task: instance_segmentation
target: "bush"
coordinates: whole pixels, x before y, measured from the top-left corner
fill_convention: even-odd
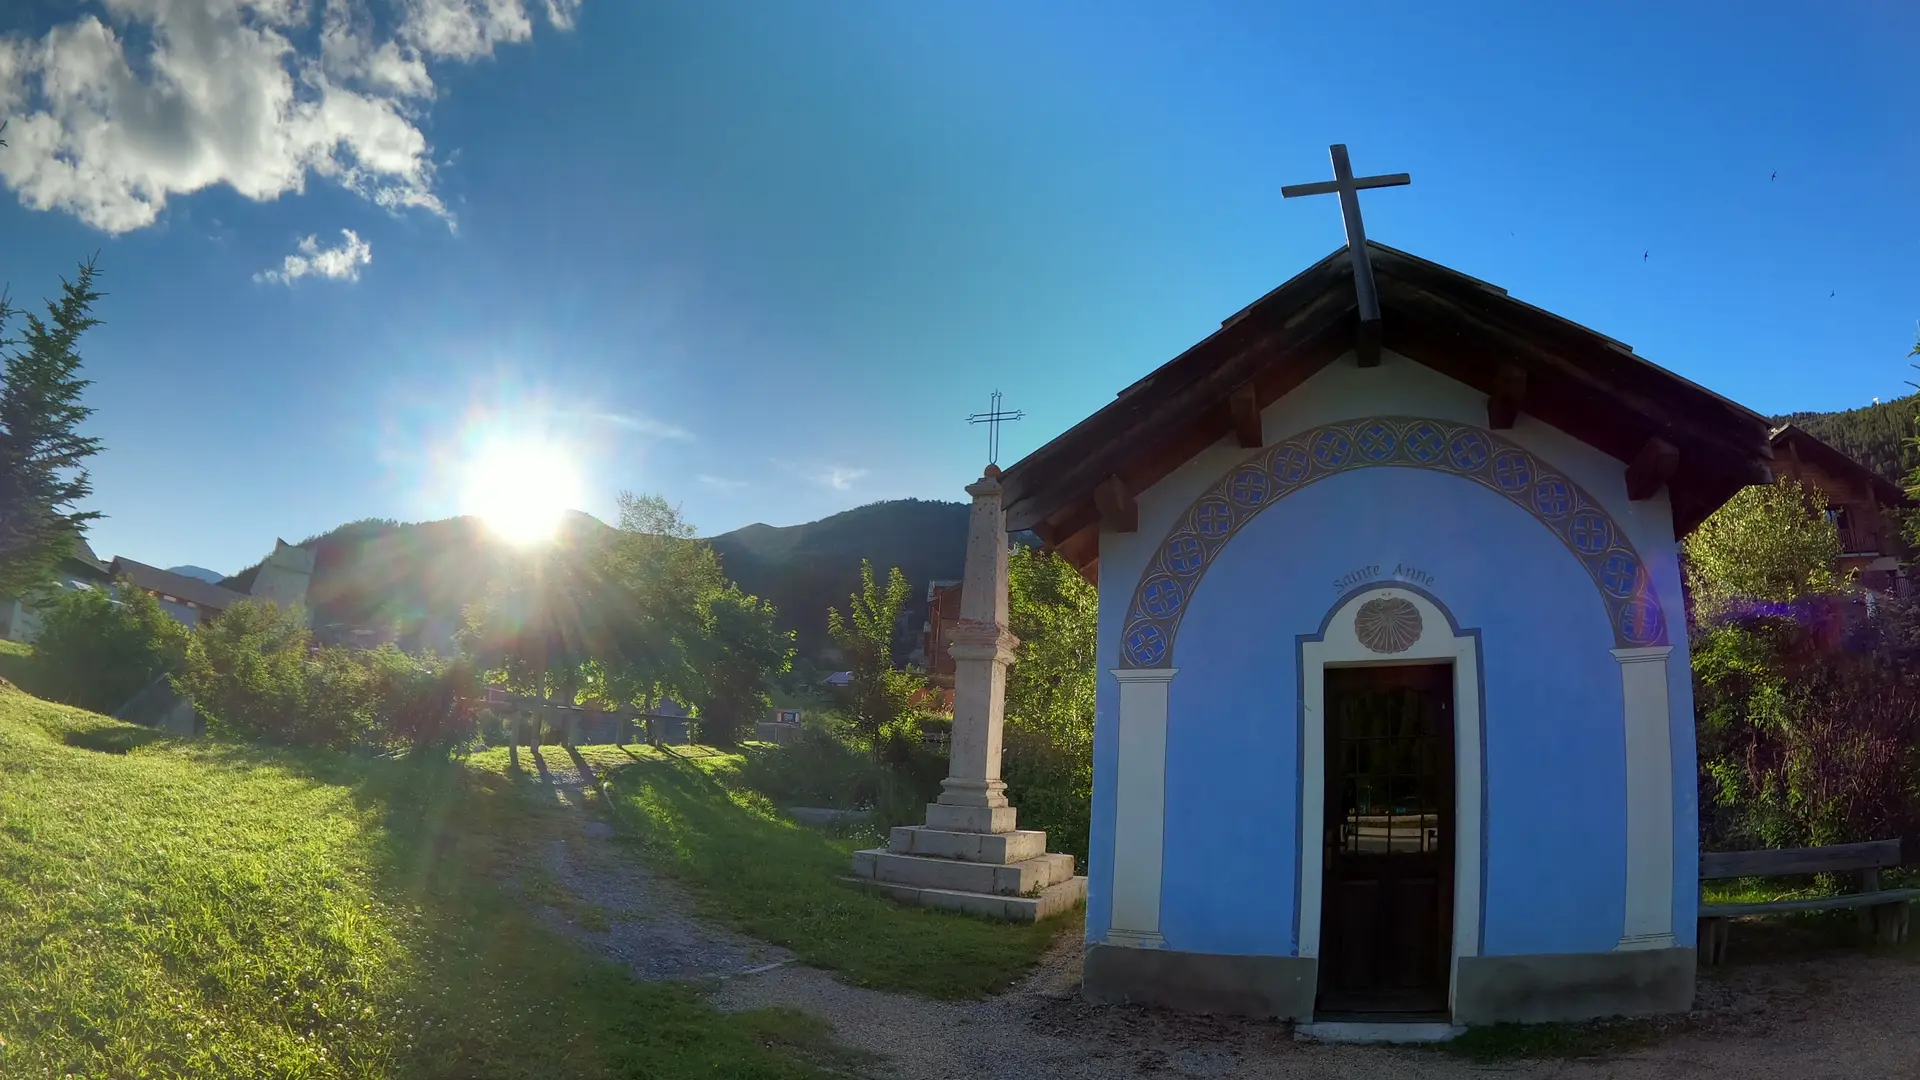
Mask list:
[[[1920,836],[1920,606],[1911,600],[1884,600],[1876,617],[1860,620],[1843,634],[1834,631],[1836,598],[1797,604],[1792,609],[1723,620],[1696,630],[1695,674],[1701,768],[1702,839],[1715,848],[1794,847]]]
[[[472,740],[479,706],[478,683],[470,664],[414,658],[389,645],[372,651],[314,645],[301,609],[245,600],[191,635],[184,670],[175,683],[193,700],[213,729],[249,738],[295,745],[335,749],[367,744],[397,745],[413,751],[451,750]]]
[[[191,632],[161,608],[156,597],[125,583],[118,588],[118,598],[96,589],[73,589],[62,592],[43,614],[42,630],[36,646],[37,667],[35,689],[43,697],[102,713],[111,713],[160,676],[182,666]]]
[[[470,743],[476,735],[483,701],[477,672],[471,661],[411,657],[390,644],[360,655],[370,675],[371,708],[384,736],[416,753],[431,751],[447,752]]]

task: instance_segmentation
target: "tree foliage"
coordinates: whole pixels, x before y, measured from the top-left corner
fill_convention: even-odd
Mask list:
[[[1688,585],[1696,608],[1709,619],[1737,605],[1785,605],[1810,595],[1835,592],[1845,584],[1835,568],[1843,547],[1836,527],[1817,512],[1813,492],[1791,481],[1745,487],[1687,538],[1683,547]]]
[[[1692,636],[1701,784],[1702,829],[1706,842],[1720,848],[1791,847],[1920,836],[1920,603],[1908,598],[1883,598],[1876,616],[1844,628],[1835,597],[1814,597],[1774,610],[1743,613],[1694,628]]]
[[[793,633],[777,629],[777,614],[772,606],[730,584],[705,599],[703,632],[693,648],[692,666],[698,674],[699,731],[702,742],[732,747],[770,707],[772,682],[790,669],[793,655]]]
[[[180,670],[184,662],[190,631],[162,609],[156,597],[129,583],[120,583],[114,596],[103,590],[81,588],[62,591],[44,611],[35,652],[42,696],[98,712],[111,713],[160,676]]]
[[[1097,590],[1056,553],[1020,548],[1009,560],[1009,629],[1021,642],[1007,683],[1003,770],[1010,800],[1018,807],[1023,827],[1048,831],[1050,847],[1085,860],[1089,840],[1097,657]]]
[[[871,562],[862,560],[859,588],[849,596],[845,615],[837,608],[828,608],[829,633],[850,675],[850,681],[835,692],[841,707],[858,734],[873,741],[909,711],[914,693],[925,681],[911,673],[895,670],[892,659],[892,643],[897,619],[910,594],[907,579],[897,566],[891,569],[883,586],[876,578]]]
[[[45,317],[26,312],[23,334],[10,337],[9,325],[19,313],[0,295],[0,412],[0,596],[16,596],[43,584],[98,513],[74,509],[92,491],[85,462],[100,449],[100,440],[78,434],[78,427],[92,412],[80,400],[90,382],[80,376],[79,338],[99,321],[90,312],[101,294],[95,287],[96,264],[88,259],[71,282],[63,278],[61,299],[47,301]]]

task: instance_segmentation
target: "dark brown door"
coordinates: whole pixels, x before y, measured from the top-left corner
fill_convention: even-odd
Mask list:
[[[1325,1013],[1412,1013],[1445,1012],[1451,953],[1454,802],[1453,670],[1449,664],[1325,669],[1326,822],[1318,1010]]]

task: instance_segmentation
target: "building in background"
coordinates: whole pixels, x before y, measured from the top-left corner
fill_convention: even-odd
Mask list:
[[[1875,592],[1904,595],[1908,584],[1903,564],[1908,553],[1900,522],[1915,502],[1898,486],[1843,453],[1791,423],[1773,431],[1771,438],[1775,474],[1810,487],[1825,503],[1823,513],[1835,526],[1841,539],[1842,553],[1838,570],[1853,574],[1856,585]]]
[[[949,580],[929,581],[927,597],[928,613],[923,628],[922,652],[929,680],[939,686],[952,687],[955,669],[953,660],[948,649],[948,637],[954,620],[958,618],[962,582]]]
[[[106,564],[101,562],[84,539],[78,539],[72,552],[60,561],[52,587],[58,591],[80,588],[107,588],[111,583],[112,577]],[[40,612],[31,598],[17,597],[0,602],[0,638],[24,642],[36,641],[41,625]]]
[[[115,557],[110,566],[112,580],[125,580],[155,596],[164,610],[188,627],[194,628],[206,623],[233,604],[245,598],[245,594],[195,578],[158,568],[123,557]]]

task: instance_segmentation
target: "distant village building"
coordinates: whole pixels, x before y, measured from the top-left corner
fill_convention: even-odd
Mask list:
[[[61,591],[82,588],[107,588],[112,580],[108,567],[101,562],[83,538],[76,541],[73,551],[59,562],[52,588]],[[0,638],[23,642],[31,642],[37,639],[41,626],[40,613],[31,597],[19,597],[0,602]]]
[[[1810,487],[1825,502],[1824,514],[1839,532],[1842,549],[1838,570],[1853,574],[1856,584],[1871,591],[1905,595],[1908,580],[1902,565],[1909,552],[1900,528],[1900,519],[1915,503],[1900,487],[1797,426],[1789,424],[1776,429],[1771,436],[1776,474]]]
[[[952,687],[955,667],[948,645],[953,623],[958,617],[962,583],[958,581],[936,580],[928,583],[928,614],[923,629],[923,643],[921,649],[930,681],[944,687]]]
[[[250,595],[284,606],[295,605],[306,606],[308,592],[315,568],[315,551],[311,548],[289,545],[277,538],[275,550],[258,568],[250,588]]]
[[[133,585],[155,596],[163,610],[190,628],[203,625],[235,603],[245,598],[245,594],[195,578],[158,568],[123,557],[115,557],[110,567],[113,579],[130,581]]]

